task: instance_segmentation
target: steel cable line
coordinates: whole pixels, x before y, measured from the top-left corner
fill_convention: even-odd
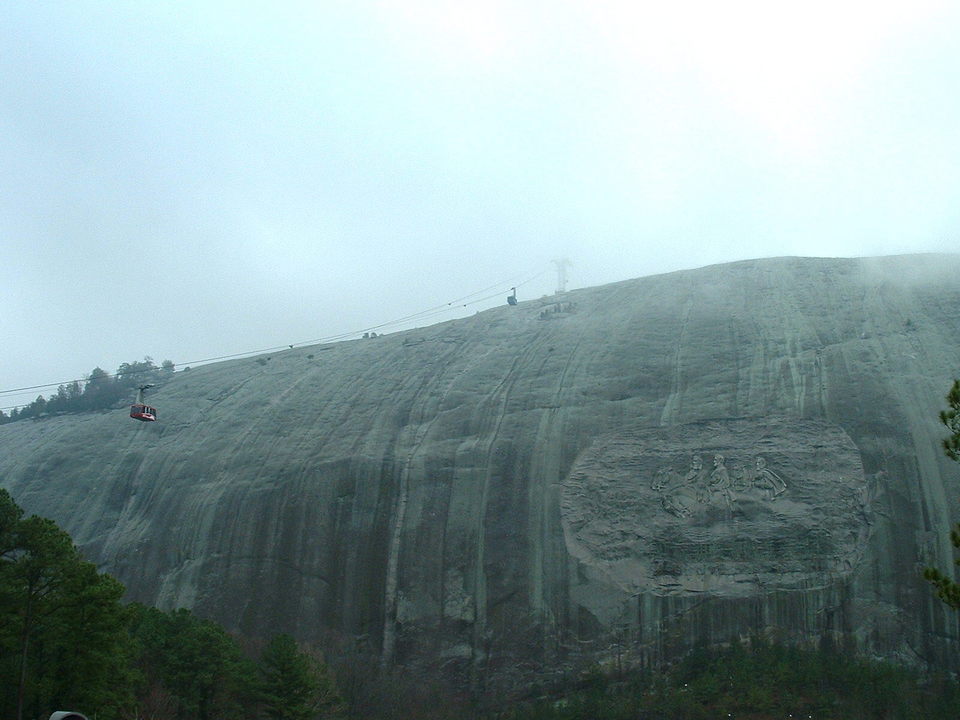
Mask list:
[[[464,296],[424,310],[369,327],[296,343],[176,363],[172,367],[183,367],[289,349],[299,346],[333,342],[368,332],[415,320],[420,320],[439,315],[457,307],[467,307],[497,297],[503,290],[478,298],[474,297],[495,288],[520,287],[546,274],[550,270],[546,269],[529,276],[519,275],[486,287]],[[75,383],[86,383],[90,378],[78,378],[69,380],[1,390],[0,395],[10,395]],[[0,407],[0,411],[26,406],[29,402],[7,407]],[[97,379],[116,378],[119,373],[107,373]],[[512,285],[517,278],[523,278]]]
[[[328,342],[350,336],[358,333],[367,332],[389,326],[417,319],[425,319],[425,317],[440,314],[447,311],[452,306],[495,287],[505,286],[514,280],[510,279],[475,292],[439,306],[383,323],[351,332],[303,342],[296,345],[313,344],[323,342]],[[471,300],[459,306],[466,307],[498,296],[500,292]],[[510,287],[519,287],[543,275],[548,271],[544,270]]]
[[[296,343],[196,360],[175,363],[174,367],[199,364],[281,350],[289,349],[299,346],[331,342],[367,332],[445,312],[455,304],[495,287],[504,286],[512,282],[512,278],[462,297],[434,307],[376,325]],[[463,303],[463,307],[490,299],[501,293],[497,293]],[[545,270],[516,284],[517,288],[548,272]]]

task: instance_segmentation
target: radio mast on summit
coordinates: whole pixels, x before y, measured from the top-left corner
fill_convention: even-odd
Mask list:
[[[572,263],[567,257],[552,260],[556,267],[558,280],[556,293],[559,294],[566,292],[567,276],[567,269]]]

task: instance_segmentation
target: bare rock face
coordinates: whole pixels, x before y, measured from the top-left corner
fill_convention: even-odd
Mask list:
[[[919,576],[922,566],[950,567],[949,527],[959,518],[960,468],[942,456],[937,414],[950,383],[960,372],[960,255],[853,260],[789,258],[743,262],[635,280],[497,308],[466,319],[408,332],[222,363],[178,373],[151,397],[160,414],[158,423],[133,423],[123,409],[0,425],[0,481],[27,510],[55,518],[99,565],[125,582],[130,598],[166,607],[185,606],[248,634],[291,633],[310,642],[338,633],[379,654],[382,662],[460,670],[481,686],[613,657],[640,662],[668,658],[694,645],[762,632],[802,642],[837,641],[871,653],[919,663],[954,663],[959,659],[957,615],[941,606]]]

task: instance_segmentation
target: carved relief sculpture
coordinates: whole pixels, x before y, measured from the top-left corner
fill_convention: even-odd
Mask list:
[[[725,457],[721,454],[714,455],[714,469],[710,472],[709,483],[710,497],[711,501],[718,500],[727,509],[732,509],[733,502],[730,490],[731,483],[728,471],[725,465]]]
[[[786,491],[787,487],[785,482],[778,474],[767,468],[765,459],[761,456],[757,456],[755,462],[756,467],[754,478],[754,485],[767,491],[767,500],[774,500]]]

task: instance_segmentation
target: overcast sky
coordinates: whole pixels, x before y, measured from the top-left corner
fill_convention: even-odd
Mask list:
[[[784,255],[853,256],[959,250],[960,241],[960,3],[922,0],[807,0],[803,3],[594,0],[384,0],[229,2],[121,2],[5,0],[0,15],[0,390],[69,379],[147,356],[176,363],[322,338],[369,327],[477,293],[497,297],[457,309],[462,315],[500,303],[510,285],[543,272],[518,290],[521,301],[555,291],[553,259],[568,257],[571,288],[738,259]],[[0,408],[30,400],[27,396],[0,395]]]

